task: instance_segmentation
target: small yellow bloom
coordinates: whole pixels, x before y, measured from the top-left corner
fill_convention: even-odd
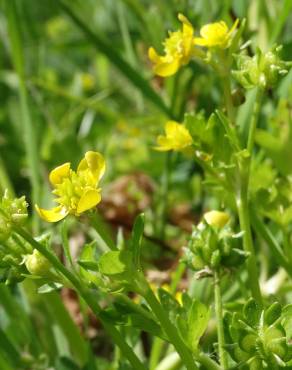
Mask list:
[[[223,228],[227,223],[230,219],[230,217],[227,213],[219,211],[214,210],[204,214],[204,218],[207,223],[211,226],[221,228]]]
[[[161,151],[167,151],[171,150],[180,151],[184,151],[190,148],[193,142],[192,138],[188,130],[183,125],[178,123],[174,121],[168,121],[165,126],[165,136],[160,135],[157,139],[158,146],[154,149]]]
[[[175,74],[182,65],[186,65],[189,61],[193,53],[194,39],[194,30],[191,24],[185,16],[179,13],[178,18],[183,24],[182,29],[175,32],[170,32],[168,37],[164,43],[164,47],[165,55],[162,56],[158,55],[154,48],[150,47],[148,52],[149,58],[154,64],[153,71],[154,69],[154,73],[160,76],[165,77]]]
[[[41,209],[36,204],[36,209],[41,218],[48,222],[56,222],[61,220],[69,214],[73,214],[77,216],[86,211],[96,206],[101,201],[100,188],[97,188],[99,181],[103,175],[105,170],[105,162],[103,157],[99,152],[88,151],[80,162],[76,172],[70,168],[70,163],[66,163],[52,170],[49,176],[49,180],[55,189],[51,192],[57,196],[55,200],[59,205],[49,210]]]
[[[230,45],[230,41],[237,26],[239,20],[237,19],[229,31],[228,27],[224,21],[217,22],[204,25],[200,30],[201,37],[194,39],[195,44],[198,45],[208,47],[217,47],[222,49],[226,48]]]

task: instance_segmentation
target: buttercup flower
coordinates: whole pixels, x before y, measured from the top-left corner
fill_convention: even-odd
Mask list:
[[[69,214],[73,214],[77,216],[86,211],[96,206],[101,201],[100,188],[97,188],[99,181],[103,175],[105,170],[105,162],[103,157],[99,152],[88,151],[80,162],[76,172],[70,168],[70,163],[66,163],[52,170],[49,176],[49,180],[55,189],[51,192],[57,196],[55,200],[59,205],[49,210],[41,209],[36,204],[36,209],[41,218],[49,222],[56,222],[61,220]]]
[[[157,139],[158,146],[154,149],[161,151],[167,151],[171,150],[180,151],[184,151],[191,147],[193,141],[191,136],[187,128],[180,124],[174,121],[168,121],[165,126],[165,136],[160,135]]]
[[[150,47],[148,52],[149,58],[154,64],[153,70],[155,74],[164,77],[170,76],[176,73],[179,68],[183,65],[186,65],[189,61],[191,57],[193,52],[194,38],[194,30],[191,24],[185,16],[179,13],[178,18],[183,24],[182,30],[175,31],[169,33],[169,37],[164,41],[164,47],[165,55],[162,56],[158,55],[154,48]]]
[[[217,47],[223,49],[227,48],[230,44],[230,41],[236,28],[238,24],[238,18],[234,23],[230,30],[228,28],[224,21],[217,22],[204,25],[200,30],[201,37],[194,39],[195,44],[198,45],[208,47]]]

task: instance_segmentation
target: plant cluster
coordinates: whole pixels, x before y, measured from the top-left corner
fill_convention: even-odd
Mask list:
[[[112,369],[157,370],[185,369],[190,370],[204,369],[217,370],[247,369],[256,370],[292,369],[292,307],[289,303],[289,295],[276,295],[281,288],[282,276],[287,281],[292,277],[291,228],[291,169],[283,164],[283,156],[292,151],[279,127],[277,114],[290,120],[289,133],[291,139],[291,110],[285,102],[280,102],[272,133],[259,126],[265,99],[288,73],[292,63],[281,59],[281,46],[274,46],[264,51],[257,48],[254,54],[244,35],[246,20],[237,19],[229,26],[223,21],[205,24],[198,33],[190,20],[180,12],[181,28],[169,34],[163,43],[163,50],[161,54],[152,46],[147,52],[157,79],[177,75],[190,64],[198,65],[218,79],[224,102],[210,114],[200,110],[185,111],[181,120],[173,114],[165,122],[165,133],[157,136],[157,144],[150,149],[165,155],[174,168],[176,155],[195,168],[203,177],[203,189],[213,195],[207,212],[203,212],[199,222],[194,221],[169,286],[152,286],[148,276],[143,242],[147,235],[147,212],[137,215],[129,236],[119,232],[114,240],[106,229],[101,230],[98,209],[102,199],[101,180],[107,168],[104,156],[95,150],[86,151],[75,172],[69,162],[59,164],[48,175],[56,206],[50,209],[40,208],[39,197],[34,197],[29,209],[33,214],[52,226],[42,233],[33,232],[29,227],[28,204],[25,197],[17,198],[5,191],[0,202],[0,283],[14,287],[25,279],[33,281],[40,295],[67,289],[75,291],[84,310],[88,306],[113,342],[118,353],[115,363],[104,368]],[[81,229],[93,227],[98,234],[90,234],[77,256],[71,256],[69,222]],[[210,284],[213,299],[209,303],[198,297],[187,287],[179,293],[178,284],[185,275],[187,284],[193,281],[197,284]],[[17,369],[50,369],[46,358],[28,353],[17,359]],[[262,244],[267,248],[275,260],[274,272],[265,271],[261,255]],[[137,350],[137,343],[141,343],[141,333],[146,334],[154,350],[149,358]],[[249,99],[251,107],[244,128],[239,125],[238,112],[243,103]],[[10,354],[15,350],[9,338],[4,335],[0,342]],[[266,293],[266,285],[274,277],[275,301]],[[8,4],[7,8],[11,27],[14,17],[13,6]],[[56,252],[54,242],[57,234],[63,258]],[[232,280],[234,291],[224,295],[225,288]],[[71,365],[65,361],[58,369],[69,369]],[[84,363],[82,369],[100,369]],[[102,252],[98,247],[99,242],[105,246]],[[20,74],[20,87],[24,77]]]

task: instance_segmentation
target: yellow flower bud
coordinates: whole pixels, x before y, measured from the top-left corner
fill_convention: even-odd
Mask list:
[[[230,218],[230,217],[227,213],[219,211],[213,210],[215,211],[211,211],[204,214],[204,218],[207,223],[211,226],[215,227],[222,228],[226,225]]]

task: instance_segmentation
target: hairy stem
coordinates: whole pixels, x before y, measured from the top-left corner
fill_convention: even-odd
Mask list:
[[[247,144],[247,149],[249,153],[249,157],[242,160],[239,164],[240,180],[239,189],[236,200],[241,230],[244,231],[243,238],[243,243],[244,249],[249,255],[247,259],[247,267],[249,279],[249,282],[253,298],[258,301],[259,304],[262,304],[262,298],[259,283],[259,277],[255,254],[251,230],[249,207],[249,194],[250,172],[254,142],[254,138],[258,120],[262,98],[262,90],[258,88],[254,105],[253,113],[251,119]]]
[[[235,113],[232,99],[231,90],[231,83],[229,75],[229,73],[222,78],[222,82],[224,97],[227,114],[227,115],[232,123],[233,124],[235,124]]]
[[[228,363],[227,354],[224,347],[225,345],[224,331],[223,324],[223,312],[221,295],[220,284],[219,275],[217,271],[215,271],[214,274],[214,285],[215,307],[215,312],[217,324],[217,329],[218,343],[219,353],[220,363],[223,370],[229,369],[228,368]]]

